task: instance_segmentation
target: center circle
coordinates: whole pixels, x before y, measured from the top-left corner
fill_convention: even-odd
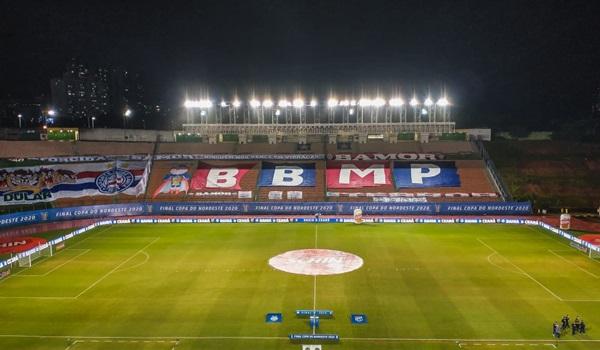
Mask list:
[[[298,250],[289,251],[273,257],[269,261],[269,265],[278,270],[290,273],[306,275],[329,275],[340,274],[350,272],[360,268],[363,264],[363,259],[356,255],[342,251],[325,249],[302,249]]]

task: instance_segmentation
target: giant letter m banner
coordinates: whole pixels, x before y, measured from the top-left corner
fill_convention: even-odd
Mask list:
[[[328,188],[358,188],[367,187],[388,186],[391,184],[389,162],[328,162],[326,171],[327,183]]]
[[[394,175],[396,188],[416,188],[439,187],[460,187],[461,182],[454,162],[446,161],[448,162],[394,162]]]

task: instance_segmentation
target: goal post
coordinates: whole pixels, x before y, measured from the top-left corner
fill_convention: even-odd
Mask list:
[[[588,256],[592,259],[600,259],[600,249],[588,248]]]
[[[34,261],[42,257],[49,257],[53,256],[53,249],[52,244],[48,243],[47,244],[41,245],[33,249],[32,249],[31,253],[21,257],[19,257],[18,262],[18,267],[31,267],[33,262]]]

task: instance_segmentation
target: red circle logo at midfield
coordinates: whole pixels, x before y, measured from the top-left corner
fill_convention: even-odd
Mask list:
[[[0,239],[0,254],[11,253],[20,253],[44,244],[48,242],[44,239],[35,237],[16,237],[12,238],[8,238]]]
[[[363,264],[363,259],[353,254],[341,251],[325,249],[303,249],[297,250],[289,251],[271,258],[269,261],[269,265],[281,271],[297,274],[310,275],[327,275],[340,274],[350,272],[360,268]]]

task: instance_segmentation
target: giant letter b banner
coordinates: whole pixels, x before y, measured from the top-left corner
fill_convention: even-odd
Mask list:
[[[267,162],[263,162],[259,181],[258,185],[262,187],[282,186],[291,187],[312,187],[316,185],[315,180],[315,163],[280,164],[278,164]]]
[[[221,165],[214,165],[202,162],[199,162],[197,169],[192,178],[191,183],[191,190],[220,190],[224,189],[231,190],[241,190],[240,184],[243,177],[254,167],[255,163],[251,163],[237,164],[225,166]]]
[[[454,162],[394,162],[394,175],[396,188],[416,188],[439,187],[461,187],[460,179]]]

